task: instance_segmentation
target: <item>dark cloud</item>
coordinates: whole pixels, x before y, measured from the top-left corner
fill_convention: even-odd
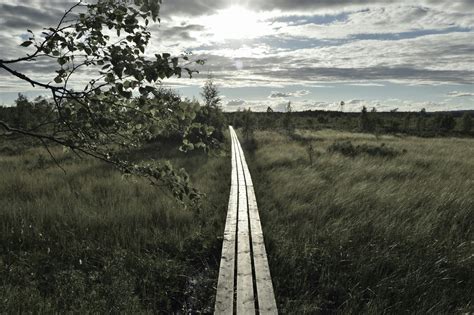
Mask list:
[[[237,2],[237,4],[251,9],[262,10],[272,10],[279,9],[288,12],[312,9],[335,8],[345,6],[374,4],[375,1],[369,0],[350,1],[324,0],[320,1],[310,0],[255,0],[251,1],[247,0]],[[184,0],[164,0],[161,9],[161,13],[163,16],[174,15],[183,15],[190,16],[209,15],[219,10],[224,9],[233,5],[236,5],[236,2],[231,0],[218,0],[214,1],[208,0],[198,0],[194,1]],[[381,0],[375,2],[390,3],[390,1],[379,1]]]
[[[28,29],[49,27],[57,23],[68,7],[68,4],[63,7],[56,8],[46,7],[38,8],[21,5],[4,4],[0,4],[0,9],[2,20],[2,27],[14,28],[24,32]]]
[[[277,92],[273,91],[269,96],[269,98],[287,98],[292,96],[291,93]]]
[[[152,28],[152,31],[155,30],[157,31],[159,37],[163,37],[169,40],[194,40],[193,36],[191,36],[191,32],[203,31],[206,28],[202,25],[194,24],[186,24],[188,25],[183,25],[171,27],[167,27],[163,25],[157,25],[157,27]]]
[[[282,92],[272,91],[270,95],[269,94],[269,98],[282,98],[297,97],[301,97],[309,94],[310,92],[306,90],[297,90],[299,91],[289,92]]]
[[[256,81],[260,80],[264,83],[287,81],[310,83],[321,82],[343,82],[347,81],[356,82],[399,81],[426,83],[472,84],[474,80],[474,69],[468,67],[458,70],[446,68],[441,70],[432,69],[432,63],[428,63],[425,67],[416,64],[421,61],[417,59],[410,63],[406,63],[402,65],[391,65],[382,62],[374,65],[361,64],[357,67],[344,67],[337,65],[330,67],[311,66],[311,59],[299,62],[298,57],[292,58],[285,56],[275,56],[263,58],[241,58],[248,76],[236,76],[235,70],[234,59],[210,54],[198,56],[208,60],[205,66],[205,71],[213,73],[219,79],[236,81],[251,78]],[[444,47],[440,52],[434,48],[430,55],[438,62],[445,62]],[[295,92],[277,91],[270,98],[301,96]],[[458,57],[451,57],[463,61],[463,54]],[[273,65],[278,65],[280,69],[273,69]],[[468,48],[460,47],[461,52]],[[303,96],[305,92],[299,91]]]
[[[327,9],[351,7],[355,7],[360,6],[364,7],[377,5],[398,4],[407,3],[413,5],[413,1],[399,1],[395,2],[392,0],[316,0],[258,0],[252,1],[251,5],[264,10],[271,10],[276,8],[283,10],[297,10],[320,9]],[[474,1],[470,0],[456,0],[448,2],[450,7],[459,9],[472,8],[474,7]],[[446,6],[446,0],[427,0],[425,1],[420,1],[419,4],[433,5],[438,6]]]
[[[53,80],[55,76],[55,70],[61,69],[55,59],[49,58],[38,58],[38,62],[22,62],[10,64],[9,67],[16,71],[30,75],[38,75],[38,77],[44,78],[50,75]],[[27,51],[23,54],[26,55]],[[2,68],[0,71],[4,71]]]
[[[255,75],[265,76],[282,79],[310,81],[349,81],[370,80],[374,81],[409,80],[424,82],[433,82],[463,84],[471,84],[474,80],[474,71],[466,70],[438,70],[422,69],[403,67],[378,67],[356,68],[335,68],[313,67],[304,67],[296,69],[290,69],[260,72],[256,72]]]
[[[409,1],[377,0],[242,0],[236,3],[234,0],[197,0],[193,1],[185,0],[163,0],[161,11],[163,16],[176,15],[184,15],[191,16],[208,15],[236,4],[256,10],[280,10],[286,13],[293,12],[307,12],[308,10],[316,12],[316,10],[354,8],[363,8],[371,6],[394,4],[408,4],[413,5],[413,2]],[[424,0],[418,4],[435,6],[461,12],[474,8],[474,1],[470,0],[460,0],[447,2],[444,0]],[[417,14],[424,14],[422,8]]]
[[[186,0],[163,0],[163,2],[159,13],[163,16],[181,15],[196,16],[210,14],[220,9],[222,9],[230,5],[232,1],[222,0],[211,1],[209,0],[196,0],[192,1]]]

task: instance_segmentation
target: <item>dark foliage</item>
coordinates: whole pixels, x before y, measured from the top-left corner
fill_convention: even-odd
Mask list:
[[[355,157],[362,154],[366,154],[371,156],[386,157],[391,158],[406,152],[405,150],[401,151],[396,150],[387,146],[383,143],[379,146],[365,144],[354,146],[351,141],[337,141],[328,147],[328,152],[335,153],[339,153],[345,156],[351,157]]]
[[[252,112],[250,108],[248,109],[243,111],[242,122],[242,126],[243,132],[245,139],[246,142],[248,142],[252,139],[253,139],[255,129],[257,128],[257,122],[256,117]]]
[[[201,94],[204,100],[204,106],[200,110],[195,120],[203,125],[212,126],[212,130],[211,133],[213,138],[220,142],[224,142],[224,133],[227,126],[227,122],[222,110],[221,103],[221,99],[219,95],[219,91],[217,87],[213,82],[212,78],[208,78],[208,79],[203,87]]]
[[[298,112],[252,112],[252,114],[258,121],[258,130],[282,130],[286,132],[294,127],[296,129],[307,129],[312,130],[331,129],[348,131],[353,132],[365,132],[377,134],[402,134],[419,136],[423,137],[446,136],[466,136],[472,133],[464,131],[464,125],[469,126],[469,117],[472,117],[473,112],[469,111],[449,112],[438,112],[432,113],[422,110],[418,113],[414,112],[371,112],[367,111],[359,113],[334,111],[311,110]],[[238,128],[242,127],[244,111],[241,111],[224,113],[228,120],[233,126]],[[468,129],[472,130],[472,126]]]
[[[468,133],[471,132],[473,124],[471,115],[465,112],[462,118],[462,130],[464,133]]]
[[[17,102],[16,113],[0,120],[0,130],[4,134],[15,133],[38,139],[46,146],[59,145],[68,148],[78,155],[93,157],[111,165],[125,174],[131,174],[148,179],[151,184],[166,187],[181,201],[196,201],[199,194],[188,182],[188,178],[183,170],[174,170],[171,165],[138,165],[119,158],[118,152],[136,148],[157,136],[181,134],[183,141],[182,149],[205,148],[214,143],[212,126],[195,121],[200,106],[180,101],[179,97],[161,89],[159,83],[164,79],[185,74],[190,76],[197,71],[191,67],[204,64],[204,60],[191,60],[188,53],[177,56],[166,53],[145,51],[151,39],[150,23],[159,22],[160,1],[137,0],[131,1],[100,0],[89,3],[78,2],[59,16],[57,26],[46,28],[39,36],[28,29],[28,39],[20,45],[29,51],[25,55],[12,59],[0,59],[0,68],[13,77],[50,92],[51,102],[45,109],[48,113],[37,114],[40,105],[33,106],[21,95]],[[51,60],[56,61],[55,74],[52,78],[34,79],[19,71],[17,65],[31,63],[43,64]],[[78,73],[87,69],[91,72],[90,79],[84,86],[73,89],[73,83]]]

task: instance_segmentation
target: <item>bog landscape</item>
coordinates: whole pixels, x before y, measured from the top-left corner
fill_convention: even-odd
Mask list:
[[[0,1],[0,203],[0,313],[257,314],[472,314],[474,307],[474,4],[467,0],[446,3],[434,1],[253,1],[115,0],[81,1]]]

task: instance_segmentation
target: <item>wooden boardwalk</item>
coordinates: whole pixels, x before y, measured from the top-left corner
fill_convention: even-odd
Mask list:
[[[217,289],[215,309],[215,314],[278,314],[277,310],[264,241],[255,195],[251,178],[244,154],[234,129],[230,126],[230,132],[232,143],[232,169],[230,194],[224,236]]]

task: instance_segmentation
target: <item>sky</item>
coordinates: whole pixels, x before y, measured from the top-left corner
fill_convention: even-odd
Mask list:
[[[192,52],[194,58],[207,60],[205,65],[196,67],[201,73],[192,78],[170,79],[162,81],[164,86],[174,88],[184,97],[199,99],[201,88],[208,75],[212,76],[220,91],[224,110],[231,111],[246,108],[262,112],[270,106],[275,110],[283,110],[289,101],[295,110],[332,110],[359,111],[364,106],[382,111],[418,111],[425,107],[427,111],[474,109],[474,0],[428,0],[418,1],[358,0],[354,1],[336,0],[163,0],[160,14],[161,23],[151,25],[152,40],[146,54],[168,52],[174,54]],[[56,24],[63,12],[76,2],[65,0],[0,0],[0,59],[6,59],[28,53],[19,45],[25,38],[27,28],[36,31]],[[0,69],[0,105],[11,105],[19,92],[31,97],[46,93],[13,78]],[[30,64],[21,66],[25,73],[45,79],[50,75],[51,64]],[[76,77],[74,84],[80,87],[89,77]],[[346,102],[341,109],[340,101]]]

